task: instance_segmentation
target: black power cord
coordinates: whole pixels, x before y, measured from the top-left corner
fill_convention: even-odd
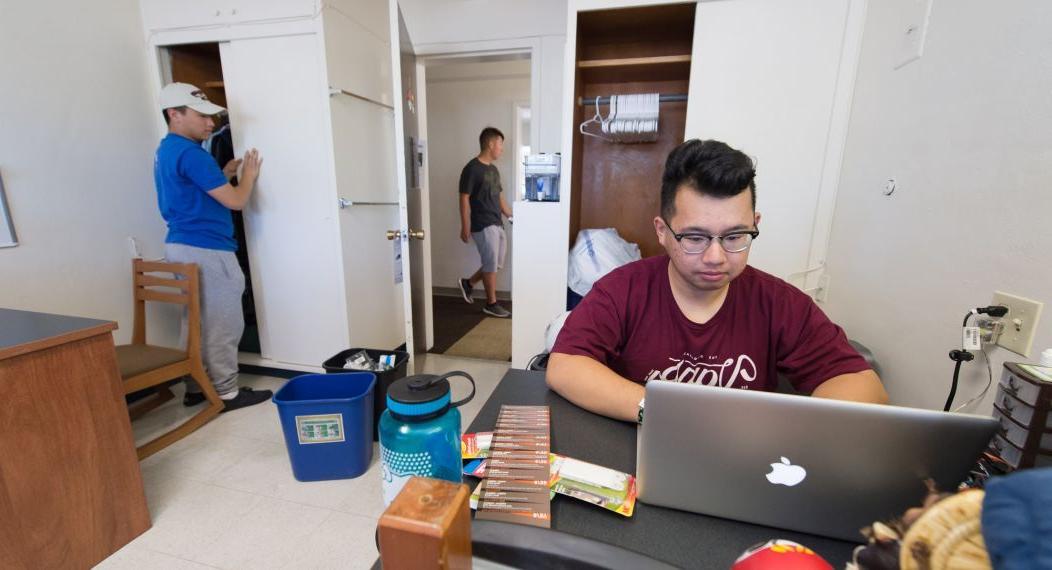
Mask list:
[[[944,407],[944,411],[950,411],[957,390],[960,369],[963,362],[969,362],[974,359],[974,355],[969,351],[962,349],[956,349],[949,352],[949,357],[955,364],[950,391]],[[969,319],[974,315],[981,314],[985,314],[997,318],[1005,316],[1008,312],[1008,307],[995,305],[993,306],[979,307],[968,312],[965,316],[962,323],[962,328],[966,327]]]
[[[944,406],[944,411],[949,411],[956,394],[958,385],[959,373],[962,363],[974,360],[974,355],[966,350],[956,349],[950,351],[949,356],[955,363],[951,387],[948,397]]]

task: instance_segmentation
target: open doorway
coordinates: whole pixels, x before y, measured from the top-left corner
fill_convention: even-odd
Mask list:
[[[223,107],[228,107],[218,42],[193,44],[167,46],[160,49],[161,69],[164,83],[175,82],[189,83],[201,89],[210,100]],[[235,254],[245,276],[245,291],[242,297],[242,305],[245,323],[245,329],[239,344],[239,352],[259,354],[261,350],[259,328],[252,282],[244,220],[242,212],[233,210],[232,215],[238,248]],[[203,147],[214,157],[221,169],[229,160],[235,158],[231,126],[229,122],[229,113],[224,113],[216,117],[216,123],[211,137],[202,143]],[[237,185],[236,176],[231,182]]]
[[[474,287],[471,304],[465,302],[458,285],[460,279],[470,276],[480,267],[480,255],[473,240],[465,245],[460,239],[459,182],[463,167],[480,154],[479,135],[485,127],[494,127],[504,134],[504,153],[494,164],[499,172],[503,196],[509,207],[522,197],[522,153],[529,150],[530,125],[531,69],[530,53],[489,55],[435,56],[420,59],[425,73],[420,98],[426,98],[426,113],[419,119],[426,124],[427,148],[427,186],[429,197],[432,299],[433,341],[428,352],[465,357],[509,361],[511,356],[511,321],[514,317],[511,293],[512,274],[513,226],[506,219],[504,223],[507,245],[503,267],[497,272],[496,293],[498,302],[513,314],[511,318],[495,318],[484,314],[485,295],[481,282]]]

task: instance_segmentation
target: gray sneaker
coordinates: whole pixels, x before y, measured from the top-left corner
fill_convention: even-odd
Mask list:
[[[459,280],[459,288],[463,298],[468,304],[473,304],[473,300],[472,295],[473,288],[469,280],[470,279],[463,279],[463,278]]]
[[[488,315],[499,318],[507,318],[511,317],[511,312],[507,310],[497,303],[484,305],[483,312]]]

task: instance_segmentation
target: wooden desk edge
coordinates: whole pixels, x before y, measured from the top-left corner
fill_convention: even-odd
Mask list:
[[[0,349],[0,361],[72,342],[103,334],[107,334],[118,328],[117,323],[111,321],[68,332],[54,336],[39,339],[25,343]]]

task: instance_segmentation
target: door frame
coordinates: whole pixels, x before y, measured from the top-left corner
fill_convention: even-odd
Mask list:
[[[396,185],[399,195],[398,228],[393,228],[401,233],[400,244],[402,272],[402,284],[405,348],[409,355],[408,370],[415,373],[414,327],[412,308],[412,289],[410,249],[409,245],[408,186],[406,175],[404,119],[405,94],[402,86],[401,67],[401,30],[399,17],[400,11],[397,0],[388,0],[388,21],[391,69],[392,70],[394,126]]]
[[[540,99],[541,87],[539,82],[541,61],[538,56],[541,48],[541,38],[517,38],[513,39],[414,45],[414,51],[417,58],[416,93],[419,140],[424,143],[424,159],[420,171],[420,199],[425,229],[430,239],[430,220],[429,153],[427,146],[430,140],[427,129],[427,66],[438,61],[447,61],[453,59],[468,59],[486,56],[528,56],[530,60],[530,101],[515,103],[528,105],[532,112]],[[434,345],[434,321],[431,289],[432,255],[430,246],[423,248],[425,280],[425,324],[427,351]],[[530,131],[531,144],[539,138],[539,123],[531,116]],[[515,291],[513,287],[510,293],[514,307]],[[512,203],[518,198],[517,186]],[[408,298],[407,307],[412,307],[412,299]]]
[[[515,101],[512,105],[512,114],[514,118],[512,129],[511,138],[515,154],[513,174],[514,178],[515,200],[525,200],[524,185],[525,167],[524,162],[518,154],[519,150],[522,146],[523,132],[521,128],[522,118],[522,114],[524,110],[530,114],[531,132],[533,123],[532,112],[532,105],[526,101]],[[536,147],[531,137],[530,144],[531,152]]]
[[[437,60],[464,59],[483,56],[506,55],[527,55],[530,60],[530,107],[534,114],[542,96],[540,80],[542,62],[540,57],[542,46],[542,39],[537,37],[477,41],[422,44],[414,47],[418,63],[425,66]],[[540,121],[531,120],[530,140],[535,147],[540,136]],[[418,83],[418,88],[421,93],[425,92],[426,83]],[[420,121],[425,121],[427,116],[421,115]]]

